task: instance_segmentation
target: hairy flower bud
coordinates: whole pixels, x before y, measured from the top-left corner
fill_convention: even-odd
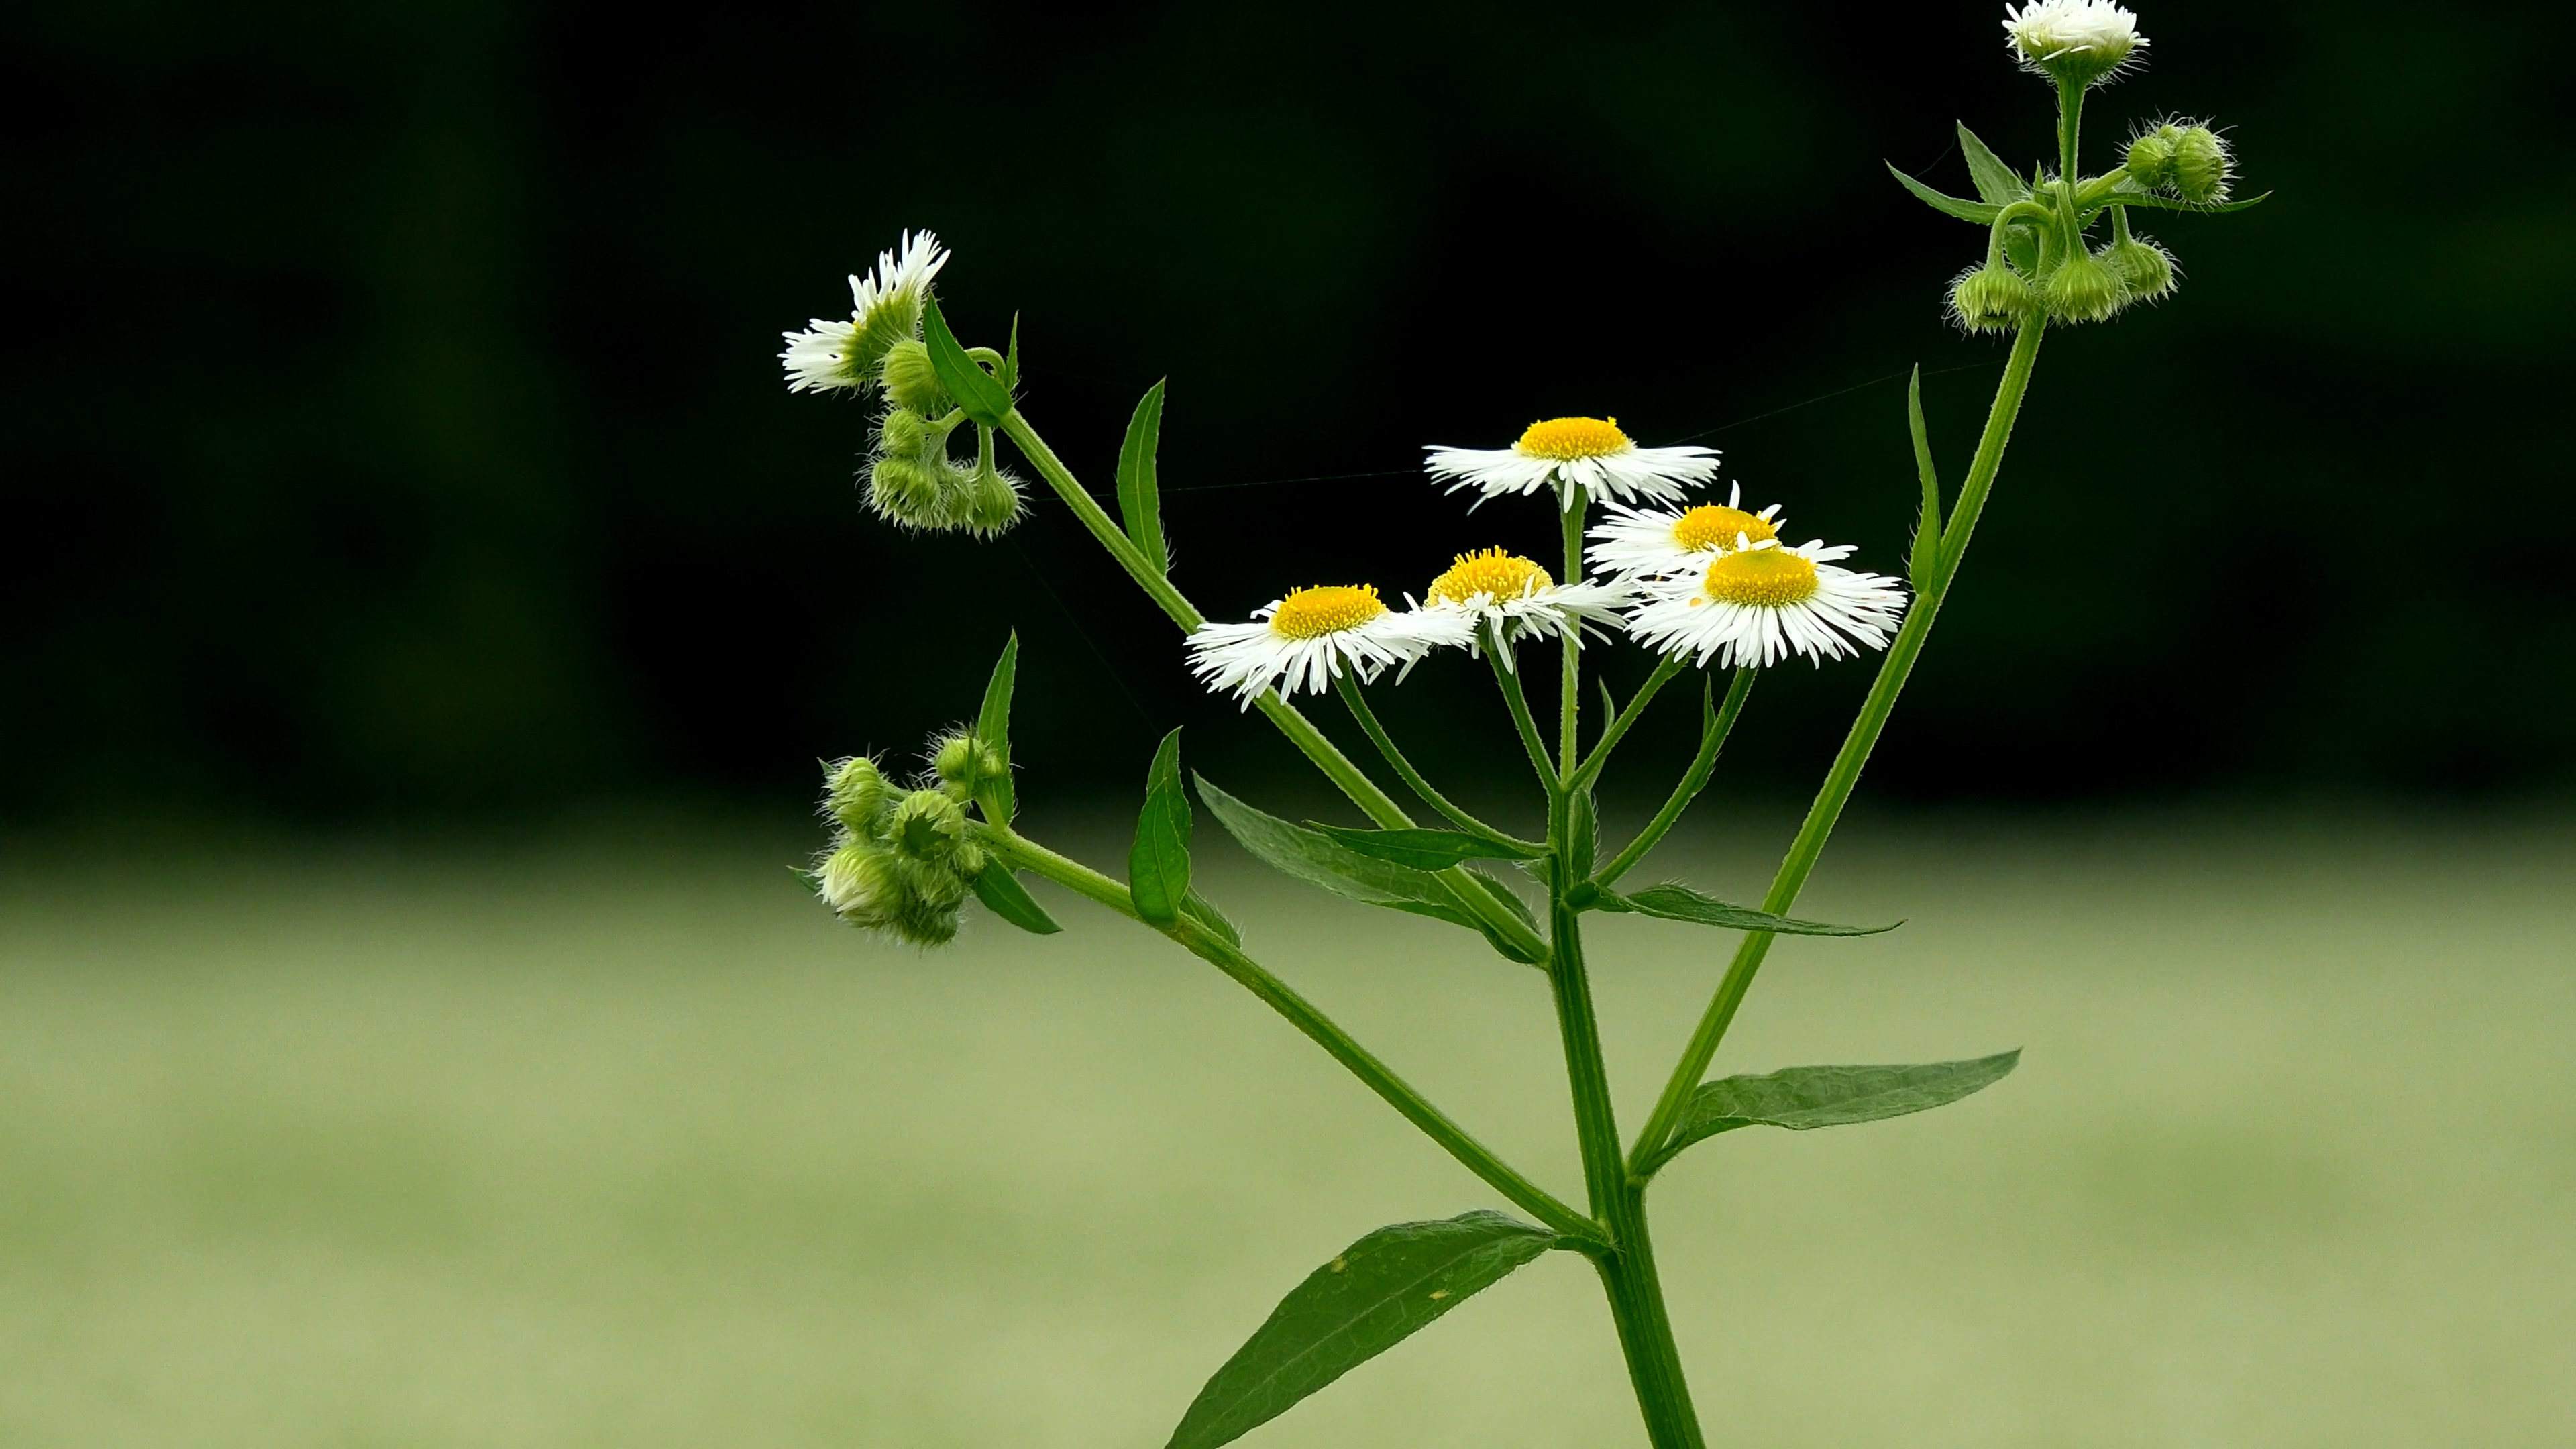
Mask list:
[[[2177,273],[2170,254],[2159,244],[2142,236],[2119,239],[2096,255],[2121,282],[2132,301],[2154,301],[2170,293],[2175,288]]]
[[[889,411],[879,423],[879,451],[885,455],[907,458],[918,458],[939,440],[925,418],[912,410],[898,407]]]
[[[2037,310],[2037,300],[2028,282],[2006,266],[1989,266],[1963,274],[1953,285],[1950,300],[1953,317],[1963,327],[1972,331],[2011,331]]]
[[[990,536],[1005,531],[1017,522],[1023,510],[1021,489],[1011,475],[985,464],[964,478],[957,503],[957,509],[962,527],[981,535]]]
[[[917,529],[932,530],[950,526],[942,486],[942,465],[937,461],[926,462],[913,458],[889,456],[876,459],[870,470],[869,504],[876,513],[894,523]]]
[[[900,938],[912,944],[926,947],[946,944],[956,936],[959,924],[957,905],[939,906],[918,893],[907,893],[886,924]]]
[[[887,925],[907,895],[895,859],[877,846],[854,842],[830,853],[817,873],[819,893],[839,916],[857,926],[872,927]]]
[[[2042,294],[2050,313],[2067,321],[2092,322],[2105,321],[2118,311],[2127,296],[2120,280],[2102,260],[2090,252],[2078,250],[2044,281]]]
[[[934,754],[934,768],[941,779],[970,790],[1001,775],[1004,767],[997,753],[982,740],[967,734],[956,734],[939,741]]]
[[[905,339],[892,345],[887,352],[882,367],[882,382],[887,395],[902,409],[924,416],[945,414],[953,405],[939,382],[926,345],[917,339]]]
[[[960,804],[936,789],[923,789],[908,793],[897,805],[888,826],[888,838],[896,850],[911,861],[934,862],[945,859],[964,836],[966,823]]]
[[[2232,155],[2223,138],[2205,126],[2195,126],[2182,131],[2173,143],[2172,185],[2185,200],[2204,204],[2224,201],[2228,196],[2233,175]]]
[[[2181,134],[2177,128],[2168,126],[2138,136],[2129,144],[2125,164],[2131,179],[2143,187],[2158,190],[2172,181],[2174,154],[2173,139]]]
[[[829,769],[826,805],[833,818],[854,835],[866,837],[874,834],[879,814],[889,798],[889,787],[874,761],[863,756],[848,758],[834,763]]]
[[[2131,63],[2149,43],[2137,30],[2135,14],[2109,0],[2029,0],[2018,6],[2007,5],[2008,45],[2028,70],[2082,87],[2111,79]]]

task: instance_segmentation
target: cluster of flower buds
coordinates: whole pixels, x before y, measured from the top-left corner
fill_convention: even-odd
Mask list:
[[[2130,11],[2107,0],[2034,0],[2007,12],[2008,45],[2026,68],[2053,81],[2060,89],[2065,153],[2058,175],[2041,170],[2024,177],[1961,129],[1982,200],[1946,197],[1907,179],[1919,195],[1950,214],[1990,226],[1987,258],[1954,280],[1949,297],[1952,318],[1970,331],[2011,331],[2043,318],[2058,323],[2107,321],[2131,305],[2160,299],[2175,290],[2179,272],[2167,248],[2130,230],[2131,209],[2225,208],[2233,178],[2233,158],[2222,136],[2205,124],[2167,121],[2154,124],[2131,138],[2122,165],[2106,175],[2085,177],[2074,170],[2074,127],[2084,91],[2116,78],[2138,61],[2148,44]],[[2098,246],[2087,235],[2107,212],[2111,236]]]
[[[973,465],[960,464],[948,454],[948,436],[967,419],[941,385],[921,331],[934,280],[949,255],[929,232],[907,236],[900,250],[883,253],[873,273],[849,278],[854,309],[850,320],[814,319],[806,330],[783,334],[788,345],[780,355],[793,391],[844,390],[864,395],[881,391],[887,402],[868,471],[868,503],[877,514],[899,525],[923,531],[958,531],[988,537],[1010,528],[1023,513],[1021,485],[995,465],[993,429],[977,423],[978,453]]]
[[[833,762],[828,768],[824,809],[834,822],[834,839],[814,869],[816,887],[842,920],[923,946],[943,944],[956,936],[960,908],[991,860],[972,837],[965,807],[977,789],[1000,777],[1005,768],[990,746],[965,733],[951,733],[934,741],[934,776],[908,789],[897,786],[866,756]]]

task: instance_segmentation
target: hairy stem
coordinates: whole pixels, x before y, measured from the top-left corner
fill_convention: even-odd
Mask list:
[[[1345,673],[1336,680],[1341,695],[1355,720],[1406,785],[1435,810],[1467,833],[1534,852],[1542,848],[1501,832],[1451,802],[1427,781],[1402,753],[1366,701],[1361,687],[1355,677]]]
[[[1580,763],[1579,723],[1581,634],[1579,626],[1565,629],[1561,646],[1558,777],[1571,781]],[[1581,581],[1583,575],[1582,544],[1584,523],[1588,507],[1588,491],[1580,485],[1566,484],[1561,519],[1564,571],[1559,578],[1568,585]]]
[[[1542,783],[1551,793],[1558,788],[1559,778],[1549,758],[1542,738],[1528,705],[1499,624],[1488,619],[1484,624],[1486,653],[1527,755]]]
[[[987,824],[982,837],[1001,865],[1026,869],[1160,932],[1221,970],[1261,999],[1483,1181],[1547,1226],[1595,1252],[1608,1236],[1599,1224],[1530,1181],[1428,1101],[1316,1007],[1238,949],[1184,915],[1168,925],[1145,921],[1136,909],[1127,886],[1004,827]]]
[[[1763,901],[1763,911],[1785,915],[1810,874],[1852,792],[1937,617],[1994,482],[2032,372],[2046,323],[2037,319],[2020,327],[1970,470],[1944,535],[1939,565],[1913,605],[1885,657],[1870,692]],[[1631,1163],[1643,1163],[1670,1136],[1775,939],[1767,933],[1747,934],[1631,1150]]]

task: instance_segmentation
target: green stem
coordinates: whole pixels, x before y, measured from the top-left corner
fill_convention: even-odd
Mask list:
[[[1571,787],[1578,790],[1592,783],[1602,772],[1614,747],[1642,714],[1647,704],[1664,685],[1683,671],[1684,665],[1676,658],[1666,656],[1659,661],[1656,669],[1624,708],[1620,709],[1593,750],[1571,777]]]
[[[1562,637],[1559,726],[1559,778],[1572,780],[1581,761],[1579,736],[1581,629],[1570,626]],[[1589,495],[1584,487],[1568,484],[1561,513],[1564,571],[1560,578],[1569,585],[1583,579],[1582,540]]]
[[[1113,879],[1003,827],[986,825],[982,836],[999,863],[1033,872],[1162,933],[1246,987],[1497,1192],[1588,1252],[1598,1251],[1607,1236],[1599,1223],[1553,1196],[1506,1163],[1426,1099],[1307,1000],[1239,950],[1185,915],[1168,924],[1146,921],[1135,908],[1129,889]]]
[[[1206,619],[1126,536],[1016,409],[1003,418],[1001,427],[1086,528],[1186,635],[1200,629]],[[1414,823],[1406,812],[1297,709],[1271,689],[1255,699],[1255,706],[1368,816],[1382,828],[1408,828]],[[1468,911],[1530,955],[1545,951],[1545,942],[1496,895],[1494,887],[1461,866],[1438,873]]]
[[[1454,804],[1429,783],[1399,749],[1367,703],[1357,678],[1345,673],[1336,680],[1340,692],[1353,717],[1397,774],[1420,798],[1462,830],[1479,837],[1534,852],[1543,848],[1501,832]]]
[[[1707,784],[1723,746],[1748,697],[1758,671],[1748,668],[1736,670],[1723,704],[1711,712],[1704,689],[1704,730],[1700,749],[1691,766],[1654,818],[1609,864],[1594,875],[1594,883],[1605,890],[1636,863],[1663,838]]]
[[[1553,793],[1558,787],[1560,778],[1550,760],[1509,655],[1505,651],[1508,647],[1498,623],[1488,619],[1484,624],[1486,654],[1508,706],[1516,729],[1533,768],[1547,789]]]
[[[1785,915],[1811,872],[1844,808],[1936,619],[1993,484],[2031,376],[2046,323],[2040,319],[2020,327],[1973,462],[1944,537],[1939,566],[1914,603],[1890,648],[1863,706],[1763,901],[1762,910]],[[1766,933],[1748,933],[1631,1150],[1631,1164],[1641,1164],[1670,1135],[1709,1064],[1775,938]]]
[[[1571,862],[1573,795],[1557,790],[1551,804],[1550,844],[1556,865],[1550,903],[1551,981],[1592,1217],[1609,1228],[1609,1247],[1595,1258],[1650,1441],[1658,1449],[1699,1449],[1701,1439],[1655,1272],[1644,1213],[1641,1179],[1633,1181],[1623,1158],[1580,938],[1579,911],[1570,898],[1576,882]]]

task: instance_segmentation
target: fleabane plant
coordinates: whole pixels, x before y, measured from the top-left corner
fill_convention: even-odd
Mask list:
[[[1704,1443],[1656,1266],[1645,1196],[1657,1174],[1694,1144],[1742,1127],[1809,1129],[1892,1118],[1965,1098],[2011,1071],[2017,1051],[1921,1064],[1807,1066],[1708,1080],[1708,1069],[1776,938],[1874,933],[1790,915],[1933,628],[1990,495],[2044,336],[2173,294],[2180,274],[2169,250],[2131,230],[2131,211],[2230,212],[2236,157],[2213,127],[2163,118],[2135,129],[2108,171],[2083,173],[2079,140],[2087,95],[2138,68],[2150,45],[2130,10],[2098,0],[2034,0],[2006,11],[2010,55],[2057,91],[2054,158],[2023,172],[1960,126],[1973,200],[1896,173],[1916,197],[1984,231],[1983,257],[1952,282],[1946,302],[1960,328],[2010,335],[2003,375],[1960,487],[1945,497],[1914,387],[1906,418],[1916,472],[1914,541],[1899,573],[1866,570],[1850,545],[1795,539],[1777,501],[1753,509],[1709,448],[1638,441],[1610,415],[1544,418],[1500,446],[1429,446],[1425,481],[1499,506],[1552,508],[1562,553],[1543,561],[1462,539],[1427,545],[1419,592],[1346,579],[1289,581],[1247,620],[1209,621],[1176,585],[1160,515],[1157,449],[1165,392],[1157,383],[1128,420],[1116,467],[1113,520],[1019,410],[1017,327],[1003,350],[962,345],[936,299],[950,256],[929,233],[909,234],[851,283],[853,315],[788,333],[781,357],[792,391],[846,391],[878,405],[865,483],[868,507],[901,528],[991,536],[1022,516],[1023,486],[995,462],[1004,439],[1182,632],[1181,664],[1212,692],[1265,715],[1368,819],[1366,828],[1286,821],[1197,778],[1197,802],[1250,854],[1308,886],[1461,927],[1542,981],[1557,1021],[1584,1187],[1563,1197],[1509,1164],[1252,956],[1237,928],[1193,887],[1193,806],[1175,730],[1157,746],[1124,870],[1084,865],[1018,830],[1011,735],[1017,637],[1006,643],[974,720],[929,742],[925,771],[901,780],[867,756],[827,765],[824,806],[833,834],[806,879],[844,921],[923,948],[950,941],[969,897],[1012,926],[1043,935],[1060,929],[1020,879],[1031,873],[1166,937],[1247,987],[1509,1205],[1385,1227],[1332,1253],[1276,1306],[1180,1416],[1171,1449],[1211,1449],[1247,1433],[1512,1272],[1556,1250],[1588,1260],[1601,1282],[1649,1443],[1667,1449]],[[1679,882],[1634,886],[1631,873],[1705,788],[1759,677],[1791,662],[1848,666],[1875,656],[1877,676],[1761,902],[1735,905]],[[1582,917],[1606,910],[1734,934],[1729,961],[1654,1106],[1632,1137],[1615,1120],[1584,950]],[[1433,783],[1380,721],[1368,697],[1451,649],[1484,662],[1544,806],[1544,838],[1521,838],[1471,814]],[[1648,823],[1615,847],[1603,838],[1594,791],[1630,727],[1683,675],[1697,675],[1701,744]],[[1585,651],[1624,646],[1653,657],[1645,682],[1585,735]],[[1394,780],[1438,819],[1425,825],[1299,708],[1334,695]],[[970,427],[971,458],[951,446]]]

